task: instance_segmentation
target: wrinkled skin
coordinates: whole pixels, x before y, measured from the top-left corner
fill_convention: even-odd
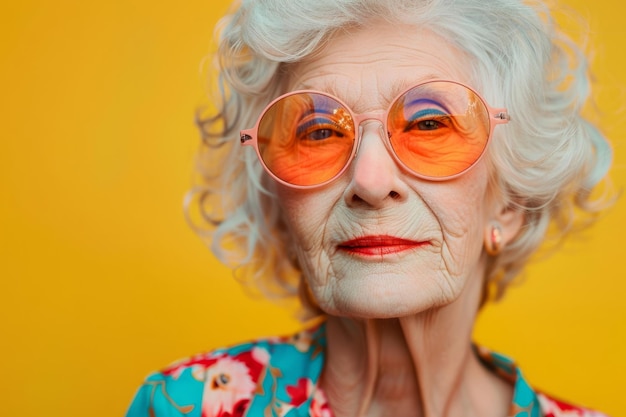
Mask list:
[[[379,122],[371,121],[362,126],[362,141],[355,158],[347,171],[334,182],[315,190],[299,190],[277,184],[278,198],[292,237],[290,245],[295,251],[315,300],[328,315],[328,358],[322,383],[336,415],[453,416],[479,415],[483,417],[507,415],[512,388],[482,367],[471,351],[471,333],[480,299],[487,256],[483,249],[483,238],[492,220],[502,224],[505,244],[513,238],[522,225],[522,215],[498,204],[488,193],[488,169],[484,159],[462,176],[441,183],[417,179],[397,164],[382,140],[383,131]],[[470,60],[451,44],[431,33],[411,27],[374,22],[359,29],[336,35],[318,55],[291,68],[289,89],[314,89],[329,92],[340,98],[357,113],[385,111],[398,93],[414,84],[431,79],[455,80],[470,85]],[[390,236],[414,242],[410,247],[373,247],[364,252],[346,250],[342,243],[364,236]]]

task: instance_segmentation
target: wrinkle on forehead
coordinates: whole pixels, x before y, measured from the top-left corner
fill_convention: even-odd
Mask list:
[[[386,109],[399,94],[411,87],[425,81],[437,79],[446,79],[470,84],[471,73],[470,58],[450,42],[434,33],[408,25],[392,25],[387,22],[380,21],[348,32],[340,32],[334,35],[320,51],[309,58],[298,63],[290,64],[288,70],[287,91],[307,89],[322,91],[333,95],[352,107],[353,112],[360,113]]]
[[[352,110],[356,113],[363,113],[377,109],[358,108],[358,103],[362,102],[362,97],[355,98],[353,94],[346,90],[346,84],[334,78],[326,78],[318,83],[304,83],[296,86],[293,90],[310,90],[319,91],[333,96],[342,101],[357,103]],[[371,89],[375,90],[378,98],[379,104],[386,109],[403,93],[411,88],[428,81],[439,80],[444,79],[440,75],[433,73],[425,75],[416,81],[411,81],[403,79],[394,79],[390,84],[389,88],[378,89],[371,85],[367,86]]]

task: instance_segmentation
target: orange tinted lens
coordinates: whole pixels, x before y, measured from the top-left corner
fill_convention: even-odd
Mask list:
[[[472,91],[461,85],[449,82],[431,82],[415,87],[399,98],[393,105],[389,113],[388,126],[391,144],[397,156],[408,168],[421,175],[432,177],[447,177],[461,173],[473,165],[484,152],[490,132],[490,128],[488,111],[482,100]]]
[[[309,93],[297,93],[285,97],[273,104],[262,117],[258,130],[258,146],[260,154],[267,168],[277,177],[293,185],[307,186],[320,184],[333,178],[345,167],[351,155],[355,138],[355,127],[349,112],[337,101],[323,94]]]

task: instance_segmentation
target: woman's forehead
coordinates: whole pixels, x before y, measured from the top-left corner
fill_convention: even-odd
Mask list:
[[[337,34],[319,51],[305,60],[289,66],[286,91],[305,90],[316,90],[325,92],[349,102],[363,103],[369,101],[382,105],[388,105],[398,94],[415,85],[429,80],[440,79],[450,80],[470,84],[471,65],[468,57],[450,42],[428,31],[410,26],[400,27],[380,22],[381,27],[365,28],[350,32]],[[364,111],[372,109],[360,109]]]

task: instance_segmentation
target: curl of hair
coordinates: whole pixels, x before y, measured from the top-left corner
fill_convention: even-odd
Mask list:
[[[284,92],[283,79],[291,64],[315,54],[339,30],[364,25],[373,18],[410,24],[433,31],[470,56],[473,86],[493,105],[507,107],[512,115],[510,123],[496,129],[487,156],[491,171],[490,190],[501,202],[525,212],[525,225],[515,240],[491,261],[486,280],[495,282],[498,297],[545,240],[550,224],[556,236],[566,235],[581,214],[595,212],[600,208],[591,197],[592,190],[605,176],[611,163],[611,150],[604,136],[580,114],[591,93],[587,60],[580,48],[557,29],[546,5],[538,1],[496,0],[487,3],[481,0],[244,0],[221,23],[219,34],[217,93],[214,98],[218,111],[215,116],[200,118],[198,122],[205,146],[198,159],[201,184],[191,192],[187,209],[196,204],[206,222],[215,226],[209,231],[215,256],[239,271],[267,296],[282,296],[303,293],[297,261],[291,254],[288,235],[268,180],[253,151],[239,147],[239,131],[254,125],[259,114],[270,101]]]

